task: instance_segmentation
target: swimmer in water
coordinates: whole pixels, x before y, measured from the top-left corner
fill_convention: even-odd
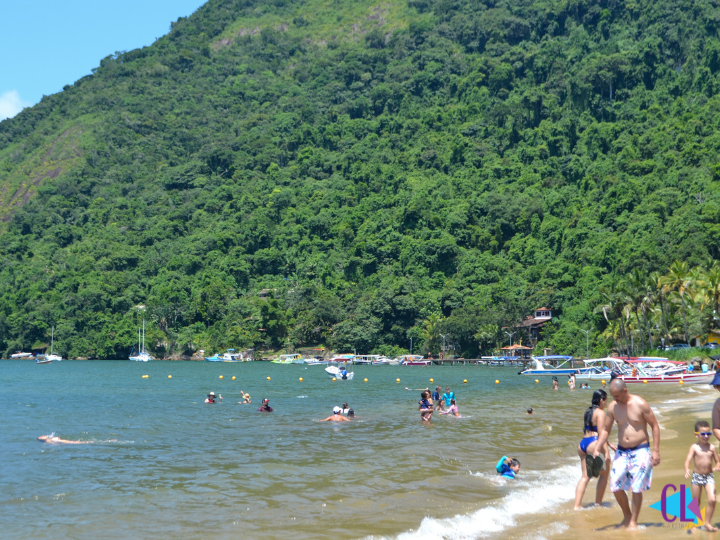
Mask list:
[[[269,401],[268,399],[264,399],[261,406],[256,410],[259,412],[273,412],[273,408],[269,406]]]
[[[526,415],[527,414],[528,415],[532,415],[533,413],[533,409],[528,407]]]
[[[556,377],[552,377],[552,390],[559,390],[559,385],[558,380]]]
[[[249,394],[245,393],[241,390],[240,392],[242,396],[243,400],[243,401],[237,403],[240,404],[247,404],[251,403],[251,397]]]
[[[432,398],[434,405],[434,409],[440,411],[444,410],[444,402],[441,398],[441,394],[440,393],[442,390],[440,386],[436,386],[435,390],[432,394]]]
[[[210,392],[204,403],[214,403],[218,402],[216,400],[215,394],[214,392]]]
[[[351,421],[340,413],[343,411],[338,407],[337,406],[333,408],[333,415],[326,418],[322,420],[320,420],[321,422],[334,421],[332,422],[339,421]]]
[[[51,443],[76,444],[90,444],[91,441],[74,441],[61,439],[53,434],[47,435],[39,436],[38,440],[42,442]]]
[[[419,410],[421,413],[421,417],[423,421],[429,422],[431,419],[433,411],[432,405],[428,402],[429,392],[426,390],[421,393],[421,400],[419,400]]]
[[[519,460],[505,456],[502,457],[496,466],[496,471],[503,477],[515,479],[520,470],[521,466]]]
[[[451,414],[456,417],[460,418],[462,417],[459,412],[455,399],[451,399],[451,404],[447,411],[440,412],[441,415],[444,415]]]

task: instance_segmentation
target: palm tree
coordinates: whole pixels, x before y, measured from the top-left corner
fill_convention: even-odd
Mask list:
[[[652,272],[648,277],[648,282],[651,289],[658,295],[660,302],[660,312],[664,333],[664,341],[669,344],[670,340],[670,335],[668,331],[667,320],[667,315],[665,299],[665,295],[663,291],[663,286],[662,282],[663,276],[658,272]]]
[[[665,294],[671,291],[677,291],[681,300],[686,343],[690,344],[687,323],[685,295],[691,291],[694,276],[690,273],[687,262],[683,262],[676,260],[669,268],[668,274],[662,278],[662,289]]]
[[[620,339],[625,338],[625,350],[628,356],[630,356],[630,350],[625,326],[623,318],[626,304],[626,295],[623,287],[624,285],[621,280],[615,280],[609,288],[605,287],[601,288],[600,291],[603,303],[595,309],[596,312],[601,311],[608,322],[612,319],[613,326],[612,331],[613,339],[615,339],[615,331],[618,320],[620,323]],[[616,341],[616,346],[618,351],[622,352],[622,348]]]
[[[716,262],[704,275],[701,281],[700,286],[703,296],[703,307],[708,304],[712,305],[713,311],[713,321],[710,325],[715,326],[714,317],[720,315],[720,266]]]
[[[646,350],[643,331],[640,320],[639,313],[643,308],[646,298],[645,279],[640,270],[635,268],[626,279],[626,298],[628,302],[626,308],[634,313],[636,318],[637,328],[640,333],[642,350]]]
[[[424,320],[424,326],[421,332],[425,347],[431,352],[437,350],[439,347],[439,336],[441,329],[441,325],[444,319],[439,313],[433,313]]]

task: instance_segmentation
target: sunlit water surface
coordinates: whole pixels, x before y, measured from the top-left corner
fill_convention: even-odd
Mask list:
[[[0,368],[0,525],[3,537],[17,540],[40,538],[145,538],[344,539],[371,537],[473,538],[510,535],[520,516],[552,512],[555,505],[571,500],[579,472],[575,451],[581,432],[583,411],[590,401],[591,391],[551,391],[549,377],[540,380],[518,376],[516,368],[463,367],[392,367],[354,366],[355,380],[331,382],[321,367],[262,363],[220,364],[192,362],[66,361],[43,366],[26,361],[1,361]],[[429,425],[423,424],[417,411],[418,389],[433,385],[430,379],[455,391],[463,418],[434,417]],[[516,483],[499,480],[493,467],[503,453],[521,458],[523,468]],[[317,422],[345,400],[357,411],[357,421],[338,424]],[[35,438],[53,432],[65,439],[95,441],[87,445],[48,445]],[[255,411],[263,398],[269,398],[276,412],[266,415]],[[211,389],[225,398],[221,404],[207,405],[202,402]],[[252,394],[253,405],[238,405],[241,389]],[[525,414],[527,406],[536,409],[533,417]]]

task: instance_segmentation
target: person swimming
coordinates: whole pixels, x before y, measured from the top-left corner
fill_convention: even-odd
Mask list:
[[[533,410],[532,408],[528,408],[527,411],[527,415],[531,415],[533,414]]]
[[[208,396],[204,402],[205,403],[217,403],[215,393],[211,391],[208,395]]]
[[[256,410],[259,412],[273,412],[273,408],[269,405],[269,401],[268,399],[264,399],[261,406]]]
[[[62,439],[57,436],[53,433],[49,435],[38,436],[38,440],[42,442],[51,443],[76,444],[90,444],[92,441],[74,441]]]
[[[421,394],[421,400],[419,400],[419,410],[421,413],[421,417],[423,421],[430,421],[433,413],[433,409],[428,399],[429,395],[429,391],[423,391]]]
[[[342,411],[340,407],[335,406],[333,409],[333,415],[326,418],[322,420],[319,421],[323,422],[332,421],[334,422],[339,421],[350,421],[349,419],[342,415]]]
[[[440,414],[442,415],[446,415],[451,414],[456,417],[460,418],[462,417],[459,412],[455,399],[451,399],[451,404],[447,411],[441,411]]]
[[[503,477],[515,479],[520,470],[521,466],[520,461],[514,458],[510,458],[504,455],[499,461],[496,466],[496,471]]]

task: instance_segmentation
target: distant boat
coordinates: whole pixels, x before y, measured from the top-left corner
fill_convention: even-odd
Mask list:
[[[34,354],[33,353],[29,353],[23,352],[18,351],[17,353],[10,355],[10,359],[31,359],[35,358]]]
[[[338,354],[332,357],[329,361],[330,364],[352,364],[356,355],[347,353],[345,354]]]
[[[412,366],[428,366],[432,364],[432,361],[427,359],[420,355],[403,355],[397,358],[399,359],[401,365]]]
[[[36,364],[48,364],[54,361],[47,356],[38,356],[35,361]]]
[[[205,360],[211,362],[235,362],[250,361],[250,359],[246,359],[242,357],[242,353],[236,353],[234,349],[229,349],[221,356],[217,353],[210,357],[206,357]]]
[[[51,338],[51,349],[50,354],[45,357],[47,360],[52,361],[62,361],[62,359],[61,355],[57,355],[53,354],[54,340],[54,326],[52,327]]]
[[[342,372],[343,370],[336,366],[328,366],[325,370],[328,375],[331,379],[342,380],[352,380],[354,376],[354,373],[346,371],[344,378]]]
[[[145,322],[143,318],[142,335],[142,342],[140,336],[140,330],[139,328],[138,341],[138,345],[140,353],[136,356],[130,356],[129,360],[133,361],[146,362],[153,360],[153,358],[145,349]]]
[[[277,359],[273,360],[272,359],[272,363],[281,364],[303,364],[307,361],[299,354],[283,354],[285,355],[280,355]]]
[[[551,356],[533,356],[534,367],[526,369],[518,373],[522,375],[537,376],[549,376],[570,375],[574,374],[578,371],[569,365],[565,368],[561,367],[574,358],[571,356],[567,356],[553,355]],[[553,360],[558,361],[563,360],[563,363],[558,365],[557,367],[554,367],[548,362]]]

